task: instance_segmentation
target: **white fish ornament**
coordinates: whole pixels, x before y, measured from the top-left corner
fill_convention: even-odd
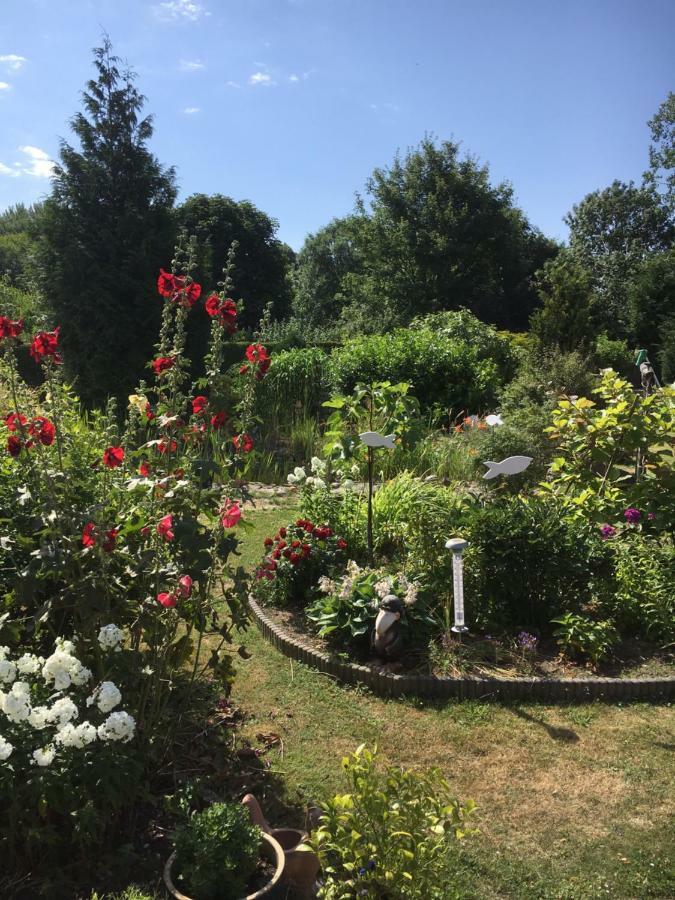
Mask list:
[[[368,447],[373,448],[381,448],[394,449],[396,434],[391,434],[385,436],[377,432],[369,431],[360,434],[359,437],[362,442]]]
[[[489,461],[484,461],[483,464],[488,466],[488,470],[483,476],[484,479],[492,479],[500,475],[510,475],[517,474],[525,470],[532,462],[533,458],[526,456],[519,455],[509,457],[499,462]]]
[[[485,421],[488,426],[496,426],[503,425],[504,423],[500,415],[498,414],[490,414],[485,417]]]

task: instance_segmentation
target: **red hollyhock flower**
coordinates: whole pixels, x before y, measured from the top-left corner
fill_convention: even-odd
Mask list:
[[[226,423],[228,419],[227,413],[221,411],[211,416],[211,425],[214,430],[218,430],[222,428]]]
[[[139,467],[139,473],[142,477],[146,478],[150,476],[151,471],[151,467],[147,460],[142,460]]]
[[[156,527],[157,532],[160,537],[169,542],[173,541],[175,536],[173,529],[173,516],[169,513],[159,521]]]
[[[30,345],[29,350],[35,361],[39,362],[46,357],[51,357],[56,365],[61,363],[61,357],[57,350],[58,344],[59,326],[53,332],[40,332],[35,335]]]
[[[158,292],[163,298],[171,298],[178,288],[177,280],[173,274],[165,272],[161,267],[157,283]]]
[[[256,344],[252,344],[248,346],[245,352],[246,358],[251,362],[257,364],[269,358],[266,348],[262,344],[258,343]]]
[[[155,418],[155,414],[149,402],[145,403],[145,412],[146,418],[149,422]]]
[[[159,453],[163,455],[168,453],[172,453],[176,451],[178,446],[176,440],[172,438],[170,439],[162,438],[157,445],[157,449]]]
[[[221,523],[224,528],[231,528],[235,527],[241,518],[242,513],[239,504],[235,501],[227,498],[221,510]]]
[[[175,594],[173,593],[162,592],[157,594],[157,602],[161,605],[166,608],[172,608],[176,606],[177,600]]]
[[[206,299],[205,304],[205,310],[210,317],[214,317],[218,315],[220,310],[220,300],[219,296],[215,292]]]
[[[115,547],[116,542],[116,538],[119,532],[117,528],[112,528],[106,532],[104,538],[102,542],[102,549],[106,552],[112,552]]]
[[[56,433],[54,424],[46,418],[41,416],[37,416],[32,421],[29,427],[29,433],[45,446],[50,446],[54,443]]]
[[[183,293],[187,304],[189,308],[193,307],[201,295],[201,285],[195,282],[193,282],[184,289]]]
[[[21,414],[17,414],[16,412],[10,412],[5,418],[5,424],[9,431],[13,432],[19,429],[20,426],[25,426],[27,422],[26,417]]]
[[[202,395],[198,395],[192,399],[192,406],[193,414],[197,415],[201,414],[208,405],[208,401],[206,397]]]
[[[175,363],[175,357],[159,357],[152,361],[152,367],[156,375],[159,376],[173,367]]]
[[[264,539],[264,546],[267,547],[273,546],[273,542],[272,538],[268,537]]]
[[[81,540],[84,547],[92,547],[96,545],[96,527],[93,522],[89,522],[84,527]]]
[[[190,597],[192,591],[193,581],[189,575],[184,575],[179,579],[177,591],[179,596],[184,599],[186,599]]]
[[[337,543],[338,549],[342,550],[346,549],[348,545],[346,541],[344,539],[340,538]]]
[[[224,302],[219,311],[219,318],[221,323],[231,335],[236,329],[236,324],[237,310],[235,302],[228,298]]]
[[[16,338],[23,332],[23,320],[19,320],[13,321],[4,316],[0,316],[0,339],[9,338]]]
[[[111,469],[116,468],[122,464],[124,460],[125,454],[122,447],[115,447],[111,446],[106,449],[103,454],[103,462],[106,467]]]
[[[253,439],[246,432],[233,438],[233,443],[235,448],[238,452],[242,450],[245,454],[251,452],[254,446]]]
[[[22,442],[17,436],[13,435],[9,435],[7,439],[7,450],[10,455],[15,458],[19,456],[21,452],[22,446]]]

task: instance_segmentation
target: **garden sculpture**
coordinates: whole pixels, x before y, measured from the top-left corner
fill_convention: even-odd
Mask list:
[[[359,437],[362,442],[369,448],[380,448],[395,449],[395,434],[383,435],[377,432],[369,431],[360,434]]]
[[[388,661],[396,660],[401,654],[403,649],[402,637],[400,633],[400,621],[404,608],[403,604],[396,595],[391,594],[384,597],[379,606],[379,610],[372,635],[371,644],[374,651],[382,658]]]
[[[488,466],[488,470],[483,476],[484,479],[492,479],[500,475],[511,475],[520,473],[526,469],[532,462],[533,458],[526,456],[517,455],[506,458],[500,462],[484,461],[483,464]]]

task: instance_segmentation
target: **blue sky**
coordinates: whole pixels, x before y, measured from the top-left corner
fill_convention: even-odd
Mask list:
[[[425,133],[461,141],[464,148],[489,164],[493,181],[508,179],[531,222],[552,237],[566,237],[562,216],[588,192],[618,179],[638,179],[646,166],[649,135],[646,123],[675,84],[675,3],[668,0],[289,0],[0,0],[0,210],[17,201],[32,202],[48,192],[49,160],[57,155],[59,137],[71,138],[67,122],[79,106],[79,93],[92,72],[90,51],[107,29],[117,53],[131,63],[156,122],[152,148],[163,163],[176,165],[181,198],[198,191],[248,199],[279,221],[279,236],[298,250],[306,234],[350,211],[372,168],[389,164],[396,151],[418,143]]]

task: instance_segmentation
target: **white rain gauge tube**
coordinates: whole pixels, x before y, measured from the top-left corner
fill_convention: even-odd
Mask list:
[[[445,545],[447,549],[451,550],[453,554],[453,585],[454,607],[454,624],[451,629],[454,632],[460,634],[465,633],[469,630],[465,624],[464,609],[463,580],[463,561],[462,556],[464,549],[468,546],[468,542],[460,538],[454,538],[448,540]]]

